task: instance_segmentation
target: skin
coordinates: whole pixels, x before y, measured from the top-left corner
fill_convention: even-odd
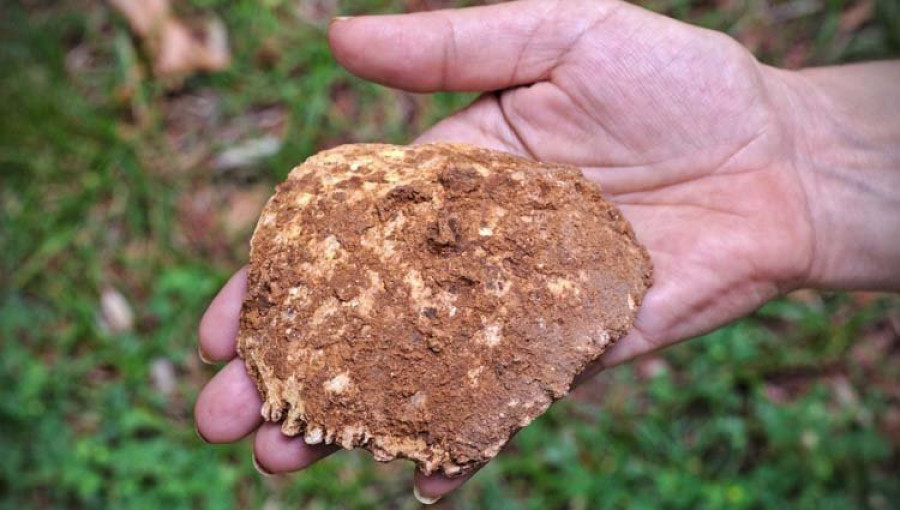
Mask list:
[[[710,331],[747,314],[778,295],[800,287],[900,290],[900,125],[900,64],[880,63],[790,72],[761,65],[748,51],[726,35],[693,27],[616,0],[535,1],[399,16],[377,16],[334,20],[329,35],[335,59],[353,74],[378,83],[415,92],[484,91],[482,98],[422,134],[418,141],[463,141],[543,160],[577,165],[619,206],[650,253],[655,266],[655,284],[647,294],[632,332],[601,358],[580,380],[608,367]],[[246,287],[246,270],[241,270],[226,284],[202,318],[199,337],[203,359],[228,362],[201,392],[194,411],[199,434],[210,443],[234,442],[254,432],[254,461],[264,473],[299,471],[335,450],[281,435],[278,425],[261,423],[259,395],[234,351],[240,307]],[[467,478],[426,477],[417,471],[413,479],[419,500],[433,501],[461,485]]]

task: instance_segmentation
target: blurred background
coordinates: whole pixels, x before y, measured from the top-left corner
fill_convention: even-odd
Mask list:
[[[364,452],[340,453],[298,476],[261,478],[251,466],[249,444],[206,446],[195,435],[190,409],[200,387],[215,371],[196,358],[195,330],[204,307],[228,276],[247,260],[248,239],[264,201],[292,166],[321,148],[356,141],[406,142],[438,119],[473,99],[467,94],[412,95],[360,82],[336,66],[326,44],[327,25],[334,15],[425,10],[453,6],[455,2],[416,0],[116,0],[109,3],[81,0],[0,1],[0,386],[0,508],[265,508],[413,508],[407,463],[377,464]],[[801,292],[769,304],[752,316],[708,336],[600,375],[518,435],[505,453],[456,494],[438,504],[442,508],[874,508],[900,508],[900,300],[897,296]],[[767,63],[790,68],[900,56],[900,0],[652,0],[646,7],[735,36]]]

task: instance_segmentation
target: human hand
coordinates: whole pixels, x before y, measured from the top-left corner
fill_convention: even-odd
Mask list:
[[[633,331],[599,360],[589,373],[706,332],[746,314],[778,294],[808,282],[817,262],[816,214],[807,192],[811,180],[797,164],[797,137],[792,76],[758,63],[745,49],[725,35],[684,24],[616,0],[532,1],[453,11],[345,19],[333,22],[329,36],[336,59],[354,74],[386,85],[413,91],[493,91],[423,134],[417,141],[461,141],[579,167],[621,208],[654,261],[655,284],[646,296]],[[200,330],[201,351],[214,360],[232,360],[205,388],[196,403],[197,430],[210,442],[231,442],[255,431],[254,455],[259,466],[275,474],[302,469],[334,450],[283,436],[277,424],[261,424],[259,395],[234,352],[238,318],[247,276],[242,270],[226,285],[204,316]],[[425,477],[416,472],[416,489],[426,500],[439,497],[462,484],[466,478]]]

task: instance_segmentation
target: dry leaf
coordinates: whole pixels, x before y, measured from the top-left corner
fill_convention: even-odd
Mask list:
[[[159,75],[185,75],[197,71],[214,71],[226,68],[230,62],[230,56],[227,43],[227,36],[224,24],[220,20],[212,19],[206,22],[200,30],[192,30],[182,21],[172,18],[169,22],[163,25],[160,31],[158,47],[154,60],[154,71]]]
[[[251,187],[237,189],[230,193],[227,199],[227,205],[224,209],[221,220],[227,237],[232,240],[248,234],[256,224],[264,205],[272,193],[271,186],[257,185]]]
[[[164,104],[164,113],[165,133],[170,151],[166,156],[172,166],[183,171],[200,165],[210,154],[210,142],[222,121],[222,101],[220,95],[209,89],[202,89],[193,92],[179,94],[168,99]]]
[[[272,187],[262,184],[243,187],[228,185],[213,185],[205,184],[184,192],[178,200],[178,240],[193,249],[214,259],[228,256],[230,249],[236,245],[245,246],[249,235],[256,223],[263,206],[272,193]]]
[[[267,135],[262,137],[244,141],[239,144],[229,148],[218,155],[213,162],[212,166],[215,170],[223,171],[252,166],[257,163],[278,153],[283,143],[279,137],[272,135]]]
[[[841,15],[839,21],[839,30],[844,33],[849,33],[853,32],[872,19],[875,9],[875,0],[862,0],[846,10]]]
[[[859,407],[859,395],[847,377],[843,375],[840,375],[833,378],[829,381],[834,396],[838,404],[844,407],[855,408]]]
[[[162,395],[166,397],[172,396],[177,391],[177,378],[175,368],[172,362],[165,358],[157,358],[152,361],[150,368],[150,374],[151,382],[155,389]]]
[[[154,73],[161,77],[180,77],[199,71],[214,71],[223,69],[229,65],[230,58],[225,27],[220,20],[212,18],[195,26],[178,18],[173,14],[168,0],[110,0],[112,6],[118,10],[127,20],[133,32],[141,38],[152,59]]]
[[[100,301],[101,323],[101,327],[114,334],[123,333],[129,331],[133,328],[133,312],[127,300],[120,292],[113,288],[109,287],[102,291]]]
[[[212,187],[206,186],[194,189],[186,190],[180,196],[177,203],[178,231],[178,240],[191,248],[207,256],[221,256],[227,253],[227,245],[216,230],[216,207],[219,202],[219,198]]]

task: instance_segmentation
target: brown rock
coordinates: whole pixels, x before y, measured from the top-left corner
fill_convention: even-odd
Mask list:
[[[574,376],[629,330],[651,279],[651,262],[624,218],[576,168],[534,162],[504,153],[458,144],[434,144],[417,146],[347,145],[317,154],[293,170],[264,209],[252,241],[248,294],[242,312],[238,348],[263,397],[263,418],[281,422],[285,435],[304,434],[307,443],[336,443],[346,448],[365,447],[381,462],[399,457],[412,459],[424,473],[464,474],[492,459],[518,428],[525,426],[568,392]]]

